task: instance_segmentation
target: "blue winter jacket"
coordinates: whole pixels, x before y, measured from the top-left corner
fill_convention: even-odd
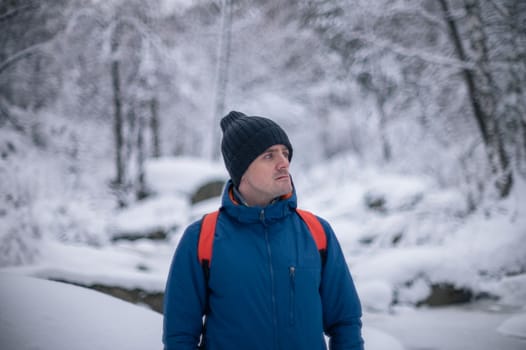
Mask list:
[[[309,230],[296,212],[296,196],[281,200],[263,208],[238,205],[229,194],[230,182],[223,195],[221,211],[217,223],[207,292],[207,285],[202,267],[198,262],[197,249],[201,219],[186,229],[177,247],[168,276],[164,300],[164,320],[163,341],[165,350],[175,350],[196,349],[203,327],[203,315],[206,315],[205,345],[207,350],[297,350],[315,350],[326,349],[324,333],[330,338],[329,348],[333,350],[354,349],[364,349],[361,334],[361,308],[358,296],[339,244],[332,229],[326,221],[320,219],[327,235],[327,256],[323,269],[319,252]]]

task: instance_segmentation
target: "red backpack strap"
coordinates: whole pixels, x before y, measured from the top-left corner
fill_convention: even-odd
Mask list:
[[[306,224],[308,228],[312,235],[318,249],[324,258],[327,247],[327,240],[324,228],[318,218],[311,212],[299,209],[296,209],[297,212],[302,219]]]
[[[202,220],[199,238],[198,247],[198,258],[201,265],[202,265],[206,272],[209,268],[211,260],[214,239],[215,229],[219,212],[218,210],[211,213],[204,215]]]

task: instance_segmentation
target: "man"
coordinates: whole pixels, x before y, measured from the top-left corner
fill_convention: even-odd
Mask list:
[[[309,230],[296,211],[296,196],[289,172],[293,149],[287,135],[279,125],[267,118],[247,116],[243,113],[232,111],[221,120],[223,135],[221,148],[225,164],[231,178],[226,184],[215,231],[212,259],[206,276],[198,260],[198,247],[201,219],[186,229],[177,248],[172,262],[165,293],[163,342],[166,350],[196,349],[198,345],[209,350],[278,350],[315,350],[326,349],[324,334],[328,337],[330,350],[353,349],[364,349],[361,334],[361,308],[357,293],[336,236],[327,222],[319,218],[326,235],[326,253],[322,258]]]

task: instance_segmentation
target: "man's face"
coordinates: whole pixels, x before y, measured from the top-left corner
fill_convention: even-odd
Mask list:
[[[269,148],[254,160],[250,165],[242,177],[240,182],[239,189],[247,203],[252,206],[256,205],[263,206],[267,205],[275,198],[292,192],[292,185],[289,173],[289,151],[285,145],[274,145]]]

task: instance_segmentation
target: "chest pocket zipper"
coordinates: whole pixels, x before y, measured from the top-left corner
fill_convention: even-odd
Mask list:
[[[289,273],[290,293],[290,301],[289,318],[289,322],[291,326],[294,325],[295,319],[295,267],[290,265],[289,269]]]

